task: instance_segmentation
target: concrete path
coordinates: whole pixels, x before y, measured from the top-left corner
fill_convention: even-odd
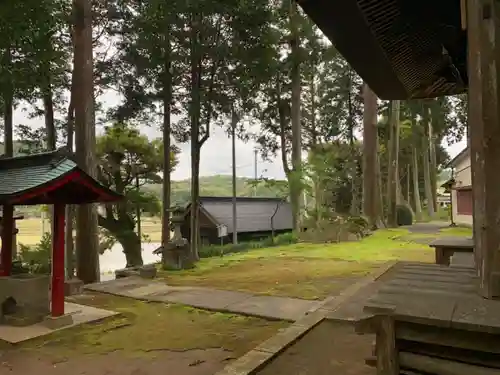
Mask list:
[[[427,234],[434,234],[438,233],[441,229],[448,228],[450,224],[446,222],[436,221],[435,222],[417,223],[412,224],[414,225],[408,226],[403,226],[400,228],[408,229],[408,231],[412,233]]]
[[[129,277],[84,286],[88,290],[154,302],[177,303],[203,309],[281,320],[296,321],[310,311],[317,309],[320,305],[321,301],[311,301],[293,298],[257,295],[241,292],[211,289],[212,288],[170,286],[162,282],[143,279],[136,277]]]

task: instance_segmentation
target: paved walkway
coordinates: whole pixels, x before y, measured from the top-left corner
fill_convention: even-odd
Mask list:
[[[84,289],[153,302],[178,303],[208,310],[219,311],[279,320],[296,321],[309,312],[320,307],[321,301],[311,301],[294,298],[256,295],[240,292],[213,289],[209,288],[169,286],[163,282],[143,279],[136,277],[125,278],[87,285]]]
[[[403,226],[400,228],[408,229],[408,231],[412,233],[427,234],[437,234],[442,229],[447,228],[451,225],[450,224],[446,222],[436,221],[432,222],[431,220],[431,222],[419,223],[414,223],[413,225],[409,226]]]

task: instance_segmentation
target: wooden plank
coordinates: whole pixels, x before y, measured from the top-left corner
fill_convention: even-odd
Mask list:
[[[500,334],[500,301],[496,300],[487,300],[477,295],[467,299],[458,301],[452,319],[452,327],[474,331],[491,333],[494,334]]]
[[[444,267],[448,272],[438,271],[428,271],[424,272],[413,270],[405,270],[393,275],[394,278],[403,275],[414,275],[414,277],[419,277],[423,280],[430,280],[433,278],[447,278],[451,280],[456,280],[462,282],[475,279],[477,276],[471,273],[459,272],[454,268]]]
[[[396,327],[396,338],[404,340],[413,341],[421,343],[451,347],[470,350],[475,350],[490,353],[500,354],[500,336],[465,331],[456,329],[451,329],[397,322]]]
[[[399,293],[397,294],[390,294],[378,295],[366,302],[364,311],[376,314],[384,314],[383,310],[379,306],[393,306],[393,310],[389,313],[395,316],[397,320],[405,321],[409,322],[447,327],[451,326],[451,321],[456,303],[455,299],[444,294],[440,295],[425,295],[422,297]]]
[[[436,268],[428,268],[408,267],[404,267],[397,271],[394,275],[405,273],[409,273],[425,275],[451,275],[459,277],[475,277],[476,275],[475,271],[474,271],[473,267],[455,268],[444,267],[440,265],[436,265]]]
[[[399,359],[401,367],[436,375],[498,375],[499,370],[452,361],[404,352],[399,352]]]
[[[407,352],[429,357],[435,357],[446,360],[459,362],[486,368],[495,368],[500,372],[500,367],[499,356],[496,354],[486,353],[482,352],[449,347],[439,346],[406,341],[398,340],[396,342],[400,352]]]
[[[411,280],[419,280],[428,283],[430,287],[435,282],[444,282],[460,284],[466,284],[477,285],[477,278],[467,277],[456,277],[449,275],[437,275],[430,277],[426,276],[422,276],[419,274],[413,274],[407,273],[409,274],[398,274],[395,278],[402,280],[402,279]],[[387,280],[383,285],[390,283],[390,280]]]
[[[433,241],[429,245],[430,247],[451,248],[463,249],[465,250],[474,248],[474,242],[472,238],[462,237],[448,237],[444,238],[439,238]]]
[[[418,263],[414,262],[416,263],[408,263],[398,264],[396,268],[395,267],[397,273],[401,270],[408,269],[431,270],[440,270],[449,271],[449,269],[445,267],[440,266],[433,263]],[[475,271],[473,267],[463,267],[469,270],[471,272]]]
[[[466,292],[471,292],[471,293],[476,291],[476,286],[473,284],[467,284],[453,283],[440,281],[438,282],[433,282],[432,287],[436,289],[449,290],[454,290]],[[406,279],[396,279],[389,282],[386,287],[401,287],[418,288],[422,289],[429,286],[428,282],[424,280]]]
[[[399,375],[399,367],[395,336],[395,322],[391,316],[385,316],[380,318],[380,322],[376,336],[377,370],[377,375]]]
[[[461,298],[466,298],[474,294],[469,290],[451,289],[419,289],[411,287],[397,286],[392,286],[388,285],[380,288],[379,293],[381,295],[391,294],[396,295],[401,295],[404,300],[408,300],[412,298],[417,298],[421,299],[424,304],[425,302],[425,298],[433,296],[441,296],[445,298],[450,298],[454,299]]]
[[[438,282],[442,281],[447,282],[451,282],[463,284],[467,284],[474,283],[477,279],[476,275],[472,275],[460,273],[431,273],[425,274],[414,272],[408,271],[410,272],[403,272],[396,274],[391,278],[385,281],[384,284],[386,284],[395,279],[411,279],[420,280],[431,284],[434,282]],[[450,268],[451,270],[454,268]]]

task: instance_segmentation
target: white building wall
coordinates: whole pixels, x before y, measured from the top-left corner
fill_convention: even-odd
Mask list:
[[[471,180],[470,156],[468,151],[461,159],[456,162],[458,163],[454,166],[455,172],[455,183],[454,187],[467,187],[472,185]],[[457,210],[457,191],[452,189],[452,195],[453,219],[455,223],[464,225],[468,225],[472,226],[473,222],[473,215],[458,215]]]

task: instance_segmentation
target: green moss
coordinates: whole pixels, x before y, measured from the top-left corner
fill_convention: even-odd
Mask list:
[[[387,229],[378,231],[360,241],[326,244],[300,243],[253,250],[243,253],[233,254],[222,257],[203,259],[191,270],[158,273],[170,284],[181,285],[194,285],[236,290],[271,295],[281,295],[311,299],[320,299],[336,292],[339,288],[336,278],[359,277],[369,272],[382,263],[391,260],[403,260],[433,262],[433,251],[427,246],[397,239],[409,234],[408,229]]]
[[[76,298],[75,302],[113,310],[121,313],[118,317],[61,331],[21,345],[20,349],[29,350],[46,351],[53,355],[67,357],[78,354],[101,354],[116,351],[121,351],[129,355],[145,355],[161,350],[184,350],[220,347],[242,354],[274,334],[280,328],[284,327],[285,323],[267,321],[260,319],[235,315],[209,312],[178,305],[169,305],[161,303],[150,303],[102,294],[96,294]]]

